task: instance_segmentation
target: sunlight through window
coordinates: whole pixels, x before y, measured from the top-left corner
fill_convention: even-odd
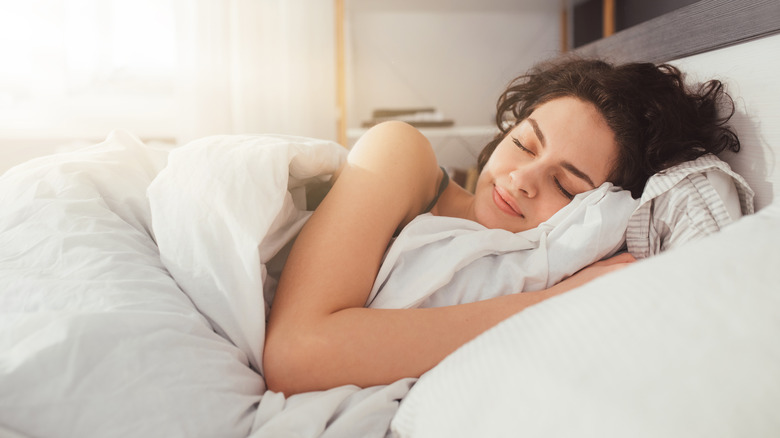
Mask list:
[[[45,0],[7,1],[0,1],[0,59],[4,60],[0,75],[0,135],[7,137],[31,137],[93,135],[104,135],[106,128],[126,127],[154,134],[163,129],[161,122],[172,117],[176,52],[173,0]]]

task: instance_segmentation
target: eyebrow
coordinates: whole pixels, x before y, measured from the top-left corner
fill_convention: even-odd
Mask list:
[[[533,118],[529,118],[527,119],[532,126],[535,133],[542,146],[545,147],[546,145],[546,140],[544,135],[539,127],[537,122]]]
[[[588,175],[568,161],[562,161],[561,166],[577,177],[588,183],[591,187],[596,188],[596,187],[592,180]],[[528,120],[532,127],[542,147],[546,147],[546,141],[545,137],[538,124],[534,119],[529,117]]]
[[[586,174],[569,162],[565,161],[560,165],[577,177],[583,180],[587,183],[593,188],[597,188],[596,187],[592,180]]]

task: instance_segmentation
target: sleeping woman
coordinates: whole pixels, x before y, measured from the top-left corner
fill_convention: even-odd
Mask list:
[[[478,160],[479,178],[473,195],[455,184],[447,184],[427,139],[413,127],[400,122],[385,122],[369,130],[354,146],[328,194],[301,231],[285,264],[270,314],[263,359],[268,388],[286,395],[353,384],[363,387],[390,383],[401,378],[420,376],[460,346],[502,320],[534,304],[577,287],[597,277],[629,265],[634,259],[625,253],[594,264],[546,290],[512,294],[473,303],[426,309],[371,309],[364,306],[392,238],[420,213],[469,219],[489,228],[519,232],[536,227],[569,203],[574,196],[610,182],[639,197],[648,178],[656,172],[704,154],[740,149],[736,135],[723,124],[731,117],[718,116],[722,102],[734,106],[719,81],[711,81],[694,90],[685,87],[681,73],[673,66],[635,63],[616,66],[597,60],[566,59],[540,65],[512,82],[498,100],[496,121],[501,133],[483,149]]]

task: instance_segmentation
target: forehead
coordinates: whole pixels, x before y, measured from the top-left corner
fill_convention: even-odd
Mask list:
[[[571,97],[564,97],[554,99],[540,105],[522,122],[516,127],[517,133],[540,143],[540,147],[544,148],[546,153],[562,161],[570,162],[590,175],[595,181],[604,182],[611,171],[613,163],[617,160],[618,148],[614,134],[603,117],[593,104]]]
[[[575,97],[565,96],[552,99],[540,104],[533,109],[528,117],[537,119],[542,118],[552,121],[581,121],[587,124],[592,124],[596,128],[603,128],[611,131],[602,115],[593,104]]]

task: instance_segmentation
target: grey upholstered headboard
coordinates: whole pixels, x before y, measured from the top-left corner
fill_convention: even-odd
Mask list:
[[[780,2],[776,0],[703,0],[619,32],[614,35],[579,48],[576,52],[586,56],[606,56],[616,61],[646,61],[660,63],[741,43],[775,33],[780,32]]]

